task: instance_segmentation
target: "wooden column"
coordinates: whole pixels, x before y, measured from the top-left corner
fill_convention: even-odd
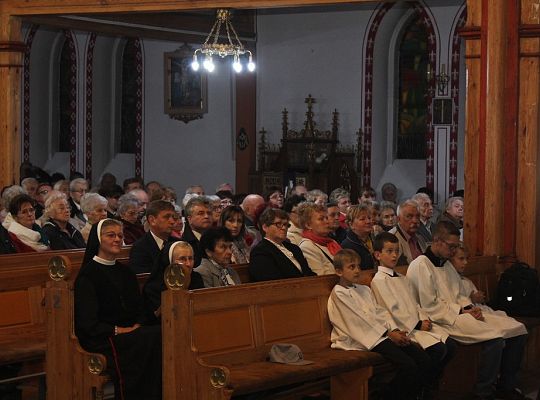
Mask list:
[[[22,57],[24,50],[24,45],[21,41],[21,26],[19,18],[13,17],[7,14],[0,14],[0,131],[0,147],[2,155],[0,157],[0,188],[18,182],[21,150],[20,145],[21,134],[20,127],[21,81]]]
[[[540,88],[540,22],[537,8],[539,0],[468,0],[468,24],[463,33],[466,43],[467,85],[465,168],[466,213],[465,218],[465,242],[475,255],[497,255],[501,261],[508,262],[518,259],[537,266],[540,261],[540,232],[537,222],[540,206],[538,174],[539,143],[538,139]]]
[[[540,226],[538,219],[540,215],[540,206],[539,139],[540,63],[540,22],[538,0],[521,0],[519,39],[519,69],[515,79],[519,86],[519,119],[517,123],[518,130],[517,177],[516,191],[517,195],[516,242],[516,254],[519,259],[540,268]]]

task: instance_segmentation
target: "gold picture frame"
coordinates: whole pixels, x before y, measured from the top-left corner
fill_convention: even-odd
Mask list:
[[[187,44],[183,44],[180,48],[173,52],[168,52],[164,54],[164,101],[165,111],[170,117],[187,123],[193,120],[202,118],[204,114],[208,112],[207,97],[207,77],[205,73],[193,71],[191,67],[191,63],[194,49]]]

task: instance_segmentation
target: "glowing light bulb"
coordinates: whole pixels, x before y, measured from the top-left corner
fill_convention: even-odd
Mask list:
[[[213,72],[215,68],[215,66],[214,64],[211,56],[207,56],[204,61],[203,63],[203,67],[209,72]]]
[[[239,73],[241,72],[243,68],[242,65],[239,60],[238,56],[235,56],[234,61],[232,65],[235,72]]]
[[[255,70],[256,67],[254,62],[253,61],[251,53],[249,56],[249,60],[247,66],[247,67],[250,72],[256,71]]]
[[[192,60],[191,66],[194,71],[198,71],[200,67],[200,65],[199,63],[196,55],[193,56],[193,62]]]

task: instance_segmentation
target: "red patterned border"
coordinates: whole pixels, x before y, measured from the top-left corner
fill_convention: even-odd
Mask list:
[[[365,47],[364,83],[365,87],[364,96],[364,115],[363,138],[363,178],[362,180],[363,186],[371,186],[371,156],[372,126],[373,122],[372,118],[373,102],[372,98],[373,90],[373,68],[375,40],[378,29],[386,13],[393,7],[394,3],[386,3],[380,6],[370,24],[366,38],[367,41]]]
[[[143,117],[143,64],[142,45],[140,39],[138,39],[134,42],[137,50],[136,57],[137,83],[137,91],[136,114],[136,135],[135,158],[135,177],[142,177],[142,157],[143,135],[143,127],[142,123]]]
[[[93,70],[94,50],[97,37],[95,33],[91,33],[88,40],[86,60],[86,91],[85,136],[85,175],[88,180],[92,181],[92,140],[93,128],[92,124],[93,114]]]
[[[363,163],[363,185],[367,186],[371,186],[371,154],[373,117],[372,113],[373,107],[372,101],[373,87],[373,74],[374,46],[377,32],[385,15],[393,7],[394,3],[384,3],[377,11],[369,27],[365,49],[365,56],[364,81],[365,85],[364,98],[364,123],[363,130],[364,134],[363,139],[364,158]],[[435,91],[435,82],[431,82],[428,91],[428,109],[426,120],[428,127],[426,138],[427,147],[426,162],[426,186],[432,190],[434,186],[434,128],[432,122],[432,97]],[[424,6],[417,2],[411,3],[416,12],[421,16],[428,33],[428,45],[429,63],[433,71],[435,71],[437,50],[437,45],[434,26]]]
[[[450,150],[449,154],[450,158],[449,179],[449,194],[454,193],[457,189],[457,171],[458,149],[458,138],[459,106],[459,85],[461,49],[461,40],[458,31],[465,25],[467,16],[467,9],[464,7],[454,28],[454,31],[452,37],[452,45],[450,87],[453,104],[453,115],[450,136]]]
[[[29,30],[26,40],[26,47],[24,55],[23,82],[23,161],[28,162],[30,161],[30,61],[32,44],[36,33],[40,25],[32,25]]]
[[[70,145],[70,173],[77,171],[77,157],[76,159],[77,149],[76,127],[77,117],[77,57],[75,43],[72,32],[68,30],[64,30],[64,34],[66,42],[69,48],[71,65],[70,66],[69,74],[70,74],[69,80],[70,84],[69,90],[70,96],[70,133],[69,137]]]

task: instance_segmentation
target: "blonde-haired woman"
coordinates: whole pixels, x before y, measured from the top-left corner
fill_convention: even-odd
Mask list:
[[[299,205],[298,211],[300,227],[304,230],[302,234],[303,238],[299,245],[312,271],[319,275],[333,274],[335,271],[333,265],[333,256],[342,248],[336,241],[329,237],[331,231],[328,220],[327,210],[325,206],[307,202]]]

